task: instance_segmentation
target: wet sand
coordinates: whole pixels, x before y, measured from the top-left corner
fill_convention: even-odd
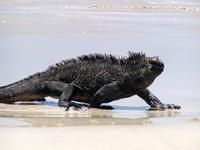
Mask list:
[[[192,99],[192,104],[188,104],[187,100],[181,100],[173,102],[179,104],[183,107],[181,110],[176,110],[154,111],[150,111],[148,106],[141,100],[131,102],[127,102],[127,105],[122,105],[111,103],[114,108],[113,110],[93,109],[86,108],[78,111],[72,109],[69,111],[65,111],[65,108],[61,108],[57,106],[56,102],[52,101],[51,102],[35,103],[19,103],[15,105],[4,104],[0,104],[0,127],[54,127],[77,126],[86,126],[113,125],[139,125],[143,126],[150,125],[148,126],[162,125],[160,126],[167,125],[190,123],[200,123],[200,106],[195,107],[192,105],[200,101]]]
[[[71,110],[67,112],[57,106],[57,101],[49,98],[47,102],[41,103],[25,103],[12,105],[4,104],[0,104],[0,147],[2,150],[19,149],[35,149],[50,150],[57,149],[62,150],[67,149],[74,150],[85,149],[89,150],[100,149],[131,150],[135,149],[144,150],[148,149],[179,150],[200,150],[200,101],[199,90],[200,84],[199,79],[200,73],[200,69],[197,64],[200,64],[200,44],[200,3],[191,0],[181,1],[163,1],[147,0],[143,2],[139,2],[133,0],[125,2],[120,0],[116,3],[112,1],[98,1],[85,3],[84,1],[34,1],[2,0],[0,3],[0,60],[1,76],[0,85],[5,85],[23,78],[35,72],[43,70],[50,65],[61,60],[78,56],[82,54],[95,53],[110,53],[121,56],[125,56],[128,50],[137,51],[142,51],[149,55],[158,55],[164,60],[166,68],[164,72],[155,82],[150,88],[164,103],[174,103],[183,106],[180,111],[169,110],[163,111],[148,111],[148,106],[140,99],[136,97],[121,100],[110,104],[116,109],[110,110],[86,109],[78,112]]]
[[[131,102],[131,106],[113,105],[116,109],[112,110],[87,109],[80,111],[71,110],[65,113],[64,108],[60,108],[56,106],[56,102],[52,101],[41,104],[37,103],[36,104],[30,103],[14,105],[0,104],[0,133],[1,149],[8,150],[16,148],[21,149],[50,149],[48,150],[58,149],[62,150],[67,149],[79,150],[86,149],[109,149],[114,149],[119,150],[124,149],[128,150],[137,149],[146,150],[144,149],[185,150],[200,150],[200,111],[199,106],[192,105],[200,102],[197,100],[190,100],[194,103],[188,105],[187,100],[180,100],[175,102],[181,104],[184,109],[177,111],[173,110],[159,111],[148,111],[148,107],[144,105],[142,101]]]

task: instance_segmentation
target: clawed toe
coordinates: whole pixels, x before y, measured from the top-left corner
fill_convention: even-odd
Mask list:
[[[181,109],[181,106],[173,104],[164,104],[166,105],[166,109]]]
[[[181,109],[181,106],[173,104],[160,104],[162,105],[157,105],[150,108],[149,110],[160,110],[173,109]]]

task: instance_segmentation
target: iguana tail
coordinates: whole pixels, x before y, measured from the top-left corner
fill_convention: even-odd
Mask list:
[[[12,103],[16,101],[17,101],[15,97],[21,93],[23,89],[24,88],[19,86],[20,82],[15,82],[17,83],[13,83],[5,86],[0,87],[0,102],[3,103]]]
[[[34,74],[34,75],[19,81],[5,86],[0,87],[0,103],[11,103],[19,101],[26,101],[32,98],[31,95],[34,91],[34,85],[32,81],[32,79],[38,75],[39,74]]]

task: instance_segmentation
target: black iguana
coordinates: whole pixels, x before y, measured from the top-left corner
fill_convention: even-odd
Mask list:
[[[164,63],[157,57],[147,57],[142,53],[137,53],[129,52],[128,57],[116,57],[112,55],[100,54],[96,54],[84,55],[74,59],[65,60],[50,67],[46,70],[35,74],[29,77],[6,86],[0,87],[0,103],[13,103],[19,101],[24,101],[41,100],[48,96],[59,99],[58,105],[67,108],[67,110],[72,106],[79,108],[85,105],[76,103],[79,102],[87,103],[91,107],[100,108],[102,103],[108,103],[117,100],[135,95],[137,95],[143,99],[152,109],[180,109],[180,106],[172,104],[164,104],[147,89],[153,82],[156,77],[161,74],[164,68]]]

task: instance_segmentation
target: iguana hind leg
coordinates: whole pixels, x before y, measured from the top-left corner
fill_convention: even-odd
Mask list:
[[[136,94],[140,97],[151,107],[150,110],[157,110],[172,109],[180,109],[181,107],[181,106],[173,104],[164,104],[153,94],[147,89],[143,89],[145,90],[141,90]]]
[[[74,90],[74,88],[71,84],[63,83],[65,82],[55,81],[46,81],[45,84],[45,90],[47,90],[50,95],[50,96],[54,97],[57,96],[59,97],[58,106],[63,107],[67,107],[67,105],[71,102],[71,98],[73,94]]]
[[[56,94],[54,95],[59,94],[59,96],[60,94],[59,99],[58,105],[61,107],[66,107],[66,111],[69,110],[70,107],[74,107],[76,109],[80,109],[86,105],[80,104],[73,102],[72,101],[73,94],[78,92],[82,90],[79,86],[72,84],[65,83],[58,81],[52,81],[50,82],[46,82],[46,88],[51,92]]]

